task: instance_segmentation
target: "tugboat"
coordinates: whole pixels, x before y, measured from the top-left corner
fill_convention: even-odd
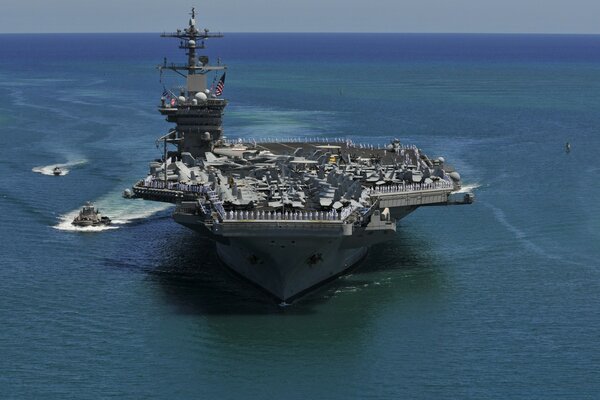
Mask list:
[[[58,176],[62,174],[62,171],[60,167],[56,166],[53,170],[53,174],[56,176]]]
[[[73,225],[81,227],[97,226],[102,225],[110,225],[111,223],[110,218],[101,215],[99,211],[94,206],[91,202],[87,202],[83,207],[78,216],[75,217],[72,223]]]

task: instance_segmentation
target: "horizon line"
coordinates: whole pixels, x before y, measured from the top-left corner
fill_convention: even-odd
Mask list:
[[[408,31],[402,32],[398,31],[393,32],[385,31],[214,31],[225,34],[398,34],[417,35],[421,34],[428,35],[525,35],[540,36],[544,35],[567,36],[599,36],[600,32],[591,32],[587,33],[579,32],[442,32]],[[71,31],[69,32],[0,32],[0,35],[41,35],[64,34],[153,34],[160,35],[166,31]]]

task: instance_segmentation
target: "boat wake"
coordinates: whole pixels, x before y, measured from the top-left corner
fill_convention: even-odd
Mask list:
[[[34,172],[50,176],[54,176],[54,169],[57,167],[61,169],[61,176],[67,175],[70,171],[70,169],[86,164],[87,160],[83,160],[69,161],[70,162],[59,164],[53,164],[51,165],[34,167],[32,170]]]
[[[515,236],[515,238],[526,248],[540,256],[553,260],[562,260],[562,258],[552,254],[541,247],[535,244],[531,240],[527,239],[529,235],[525,232],[509,222],[507,217],[504,211],[488,203],[481,203],[491,210],[496,220]]]
[[[117,229],[126,225],[146,220],[173,206],[167,203],[158,203],[150,202],[139,199],[122,199],[119,194],[114,194],[95,201],[94,204],[103,216],[108,216],[111,220],[111,225],[105,225],[85,227],[80,227],[72,225],[72,221],[78,214],[80,209],[74,210],[64,215],[60,216],[58,224],[53,227],[56,229],[65,231],[84,232],[99,232]]]
[[[481,186],[479,183],[475,183],[473,184],[467,184],[462,186],[461,189],[452,193],[464,193],[471,192]]]

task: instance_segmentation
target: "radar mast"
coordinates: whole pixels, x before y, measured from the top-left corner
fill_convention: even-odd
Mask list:
[[[182,153],[189,153],[194,157],[202,155],[207,151],[211,151],[215,143],[222,138],[222,113],[228,101],[220,97],[222,90],[213,90],[219,72],[228,69],[218,60],[217,65],[210,65],[209,57],[205,55],[197,55],[197,50],[205,48],[205,41],[210,38],[222,38],[223,34],[210,32],[207,28],[199,30],[196,26],[196,9],[192,7],[187,27],[183,29],[178,29],[174,32],[165,32],[160,35],[165,38],[176,38],[180,40],[179,48],[185,51],[188,62],[184,64],[168,63],[165,57],[163,64],[158,66],[162,78],[163,71],[172,71],[186,79],[185,85],[174,90],[164,88],[159,112],[166,116],[167,121],[175,123],[176,127],[158,140],[165,142],[165,158],[167,158],[166,143],[177,145],[176,157],[181,157]],[[207,80],[208,73],[214,73],[214,78],[209,88]],[[222,74],[220,80],[225,81]]]

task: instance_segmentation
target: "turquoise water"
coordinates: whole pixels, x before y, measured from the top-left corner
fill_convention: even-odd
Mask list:
[[[0,161],[0,252],[0,397],[5,398],[359,398],[597,398],[600,387],[600,244],[599,189],[600,111],[600,36],[592,36],[235,34],[209,44],[210,52],[229,63],[225,93],[230,102],[224,119],[228,137],[327,136],[377,143],[397,137],[453,164],[478,196],[474,206],[422,208],[401,221],[395,240],[374,247],[359,269],[283,310],[252,287],[230,275],[217,261],[211,245],[170,220],[170,208],[164,205],[120,198],[121,191],[147,172],[148,161],[161,155],[153,142],[169,128],[155,109],[163,89],[154,66],[166,55],[176,59],[175,43],[150,35],[0,35],[0,143],[4,151]],[[85,233],[68,228],[69,216],[90,199],[117,222],[113,229]],[[59,178],[44,174],[58,163],[69,173]],[[563,151],[567,140],[573,145],[570,155]]]

